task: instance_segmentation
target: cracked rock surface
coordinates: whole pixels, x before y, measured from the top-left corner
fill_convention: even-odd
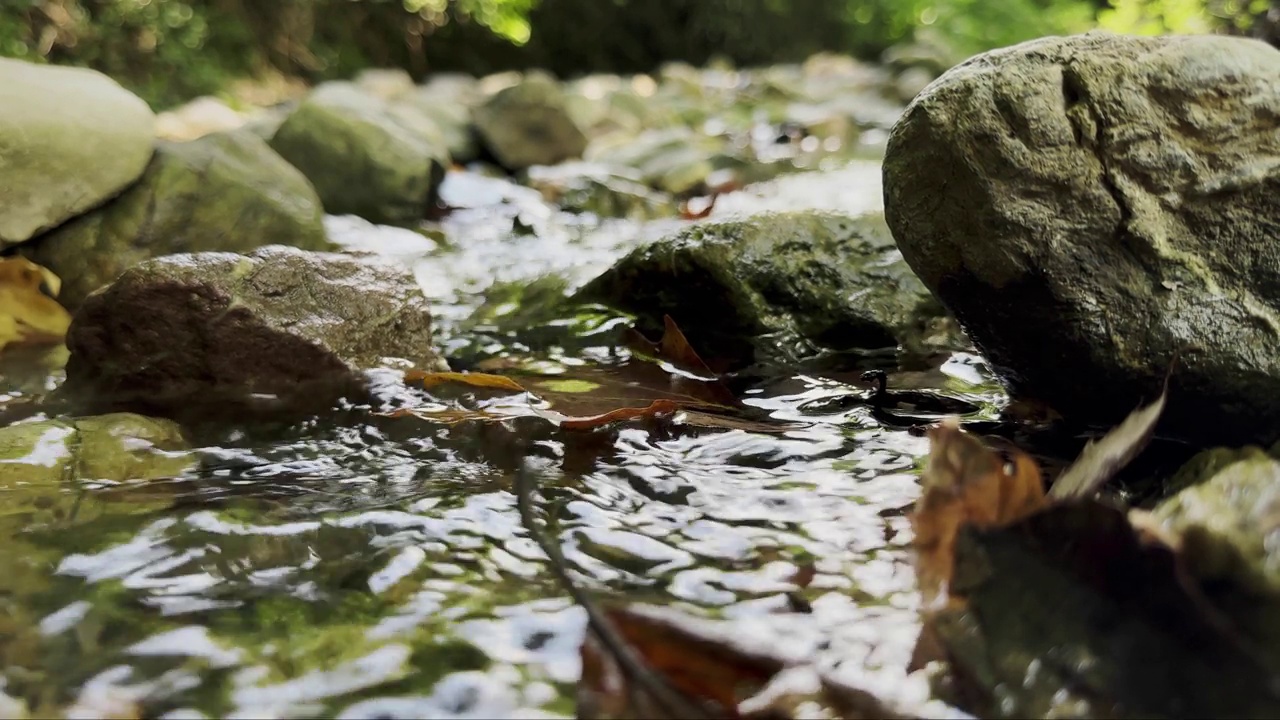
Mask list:
[[[341,398],[359,402],[366,391],[364,369],[394,365],[436,370],[445,368],[432,344],[432,323],[425,297],[409,271],[375,259],[306,251],[284,246],[269,246],[247,255],[213,252],[165,256],[134,266],[105,288],[89,296],[74,317],[67,339],[70,354],[64,393],[93,410],[125,410],[167,417],[224,417],[229,414],[311,413],[326,410]]]
[[[1238,38],[1204,36],[1140,38],[1098,32],[1063,38],[1047,38],[980,55],[952,69],[912,102],[892,133],[884,166],[886,218],[906,261],[955,314],[1016,395],[1044,400],[1069,420],[1098,425],[1113,424],[1155,392],[1175,355],[1180,356],[1161,432],[1197,441],[1274,441],[1280,432],[1280,277],[1280,52],[1264,43]]]

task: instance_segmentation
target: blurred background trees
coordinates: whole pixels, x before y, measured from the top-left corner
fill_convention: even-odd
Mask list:
[[[114,76],[159,107],[221,89],[230,79],[271,74],[311,81],[346,76],[364,67],[402,67],[419,77],[430,71],[452,70],[479,73],[540,66],[565,77],[592,72],[643,72],[671,59],[700,64],[719,56],[742,66],[795,60],[824,49],[874,59],[893,44],[914,39],[927,41],[959,57],[1034,37],[1103,27],[1120,32],[1227,32],[1273,38],[1280,15],[1269,0],[3,0],[0,4],[0,55],[39,61],[92,66]]]

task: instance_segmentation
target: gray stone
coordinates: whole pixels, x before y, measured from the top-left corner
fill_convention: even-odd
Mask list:
[[[910,341],[944,312],[903,262],[880,216],[850,217],[831,213],[800,211],[697,224],[630,253],[579,293],[581,299],[599,301],[650,319],[670,314],[706,356],[740,367],[754,361],[805,362],[831,352],[890,347]]]
[[[362,370],[391,364],[433,370],[445,368],[432,345],[432,322],[424,295],[409,271],[387,261],[269,246],[246,256],[229,253],[202,253],[165,256],[133,267],[108,287],[90,296],[75,315],[66,340],[70,354],[63,394],[95,411],[128,410],[177,419],[321,412],[341,398],[364,399],[367,386]]]
[[[1143,38],[1091,33],[1067,38],[1047,38],[978,56],[952,69],[913,101],[890,138],[884,169],[886,215],[905,259],[952,310],[1016,395],[1038,397],[1071,421],[1112,425],[1154,392],[1176,355],[1181,355],[1160,431],[1200,442],[1272,441],[1280,433],[1280,260],[1275,243],[1280,230],[1280,90],[1280,52],[1258,41],[1210,36]]]
[[[407,225],[420,221],[435,201],[439,185],[450,162],[439,128],[424,128],[424,116],[398,114],[388,102],[345,82],[330,82],[317,87],[282,124],[271,139],[271,146],[313,182],[326,211],[332,214],[354,214],[374,222]]]
[[[495,93],[473,111],[473,120],[485,147],[507,169],[517,171],[536,165],[551,165],[581,156],[588,142],[583,130],[577,126],[567,109],[564,94],[554,80],[541,74],[530,73],[520,82]]]
[[[139,178],[153,154],[154,117],[148,105],[101,73],[87,69],[38,65],[0,57],[0,198],[0,247],[19,243],[105,202]]]
[[[638,170],[645,182],[660,190],[674,194],[681,194],[699,189],[716,169],[713,159],[723,146],[722,142],[685,127],[646,131],[637,136],[618,134],[604,137],[590,146],[586,159],[592,162],[628,167]]]
[[[260,138],[244,130],[228,134],[212,134],[187,143],[161,142],[149,167],[140,181],[108,205],[73,220],[22,248],[24,253],[62,278],[61,303],[74,309],[89,293],[114,279],[130,265],[166,253],[206,251],[247,251],[269,244],[288,244],[307,249],[325,249],[327,245],[323,225],[323,211],[312,187],[300,173],[272,151]]]
[[[597,163],[569,162],[554,166],[534,166],[525,173],[524,183],[541,193],[546,201],[570,212],[593,213],[600,217],[612,217],[645,220],[677,216],[680,212],[672,196],[656,192],[644,184],[642,176],[637,171]]]

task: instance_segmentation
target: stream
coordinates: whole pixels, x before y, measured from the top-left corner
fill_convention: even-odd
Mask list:
[[[676,425],[663,433],[633,422],[573,440],[536,416],[499,423],[433,423],[422,419],[377,417],[350,407],[297,425],[203,429],[195,435],[203,459],[198,473],[137,488],[85,490],[71,516],[29,526],[5,517],[0,622],[0,717],[13,697],[25,697],[34,714],[64,707],[68,717],[572,717],[586,617],[545,569],[546,558],[519,521],[511,475],[524,462],[537,467],[544,478],[539,500],[581,585],[598,598],[624,598],[733,622],[738,637],[786,656],[809,657],[834,677],[930,717],[962,715],[932,699],[925,677],[905,671],[919,628],[906,510],[918,496],[917,471],[928,441],[900,425],[884,425],[864,401],[868,383],[848,374],[779,374],[742,389],[743,402],[797,426],[780,434]],[[633,221],[563,213],[529,187],[457,169],[444,182],[441,201],[453,210],[421,232],[378,226],[350,216],[326,218],[329,235],[348,250],[381,254],[411,266],[433,306],[439,343],[458,371],[510,354],[565,368],[592,362],[608,352],[608,332],[626,320],[588,316],[544,319],[522,315],[521,294],[552,277],[573,288],[592,278],[631,248],[688,223],[684,220]],[[710,220],[769,210],[817,208],[854,214],[881,210],[880,168],[874,158],[755,184],[717,199]],[[980,356],[959,349],[927,369],[890,374],[890,384],[972,403],[975,417],[993,418],[1005,399]],[[412,407],[424,399],[389,370],[377,385],[388,406]],[[813,612],[789,611],[790,576],[810,561],[818,573],[803,593]]]

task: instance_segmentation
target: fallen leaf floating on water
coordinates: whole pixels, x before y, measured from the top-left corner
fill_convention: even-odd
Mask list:
[[[519,393],[527,390],[510,377],[500,375],[483,373],[429,372],[418,370],[410,370],[405,373],[405,382],[419,382],[426,389],[445,383],[458,383],[480,388],[501,389]]]
[[[0,258],[0,350],[12,344],[53,344],[63,341],[71,319],[70,314],[53,298],[41,291],[42,285],[48,288],[51,295],[56,296],[60,290],[60,279],[49,270],[22,257]]]
[[[587,417],[569,417],[559,421],[560,427],[565,429],[582,430],[598,428],[613,422],[643,417],[652,417],[663,414],[675,413],[680,408],[676,402],[668,400],[656,400],[648,406],[643,408],[622,408],[595,416]]]
[[[569,366],[551,374],[512,369],[506,374],[407,371],[405,382],[421,382],[426,389],[451,384],[497,391],[500,397],[456,399],[435,407],[401,409],[388,414],[393,417],[417,417],[426,420],[453,423],[470,420],[492,422],[523,416],[539,416],[567,430],[586,431],[629,420],[666,417],[681,412],[679,422],[690,426],[762,432],[786,432],[804,425],[771,420],[765,412],[743,405],[700,357],[671,317],[665,316],[662,340],[653,342],[631,328],[624,339],[633,352],[633,358],[619,365]]]
[[[732,626],[676,613],[668,608],[638,606],[608,608],[603,615],[620,639],[651,674],[683,699],[684,707],[672,712],[654,698],[644,683],[631,682],[616,659],[594,633],[589,633],[581,648],[582,670],[577,693],[579,718],[747,718],[779,720],[795,717],[798,707],[807,706],[805,716],[885,719],[906,717],[864,690],[832,682],[815,666],[790,664],[763,652],[747,650],[728,637]],[[772,684],[786,672],[799,671],[817,682],[798,687],[792,682],[779,687]]]

